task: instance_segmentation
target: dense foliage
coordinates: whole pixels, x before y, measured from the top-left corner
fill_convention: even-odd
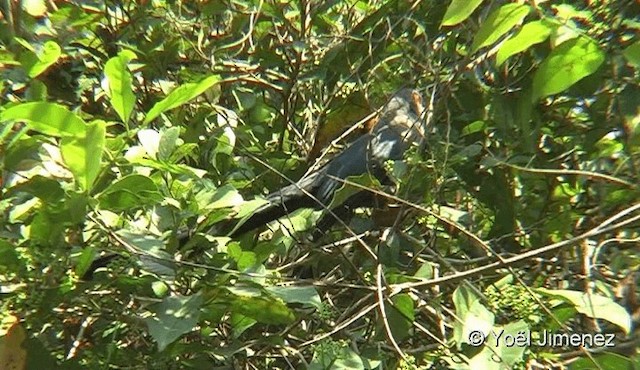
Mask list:
[[[636,2],[454,0],[450,1],[275,1],[271,0],[95,2],[2,1],[0,126],[1,190],[0,207],[0,368],[299,368],[322,369],[450,368],[469,369],[570,367],[620,369],[640,366],[634,329],[640,319],[638,292],[640,196],[640,5]],[[380,196],[372,208],[359,208],[345,224],[338,223],[320,238],[310,238],[322,210],[302,209],[257,231],[230,239],[227,231],[257,208],[266,194],[289,184],[366,131],[379,106],[402,87],[415,87],[425,96],[427,136],[386,168],[394,186],[350,177],[335,196],[343,198],[364,187]],[[536,345],[548,333],[611,339],[605,342]]]

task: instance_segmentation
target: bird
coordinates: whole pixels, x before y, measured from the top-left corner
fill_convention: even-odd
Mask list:
[[[331,204],[334,195],[348,177],[363,175],[369,173],[383,184],[390,183],[383,165],[389,160],[402,160],[405,151],[411,144],[420,140],[425,131],[420,118],[424,110],[422,96],[415,88],[403,88],[393,95],[380,111],[377,122],[370,132],[361,136],[317,170],[310,172],[297,181],[267,195],[265,203],[238,223],[229,234],[230,238],[249,232],[302,208],[327,209]],[[372,204],[373,194],[364,190],[346,199],[342,204],[336,205],[333,212],[325,215],[318,221],[317,228],[323,229],[331,226],[336,220],[336,216],[341,217],[351,209]]]

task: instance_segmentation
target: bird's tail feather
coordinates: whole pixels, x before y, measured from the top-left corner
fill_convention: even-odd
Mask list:
[[[248,232],[291,213],[295,210],[302,208],[317,208],[318,204],[296,185],[291,185],[284,188],[280,191],[272,194],[267,198],[269,202],[255,211],[249,216],[243,220],[242,219],[229,234],[231,238],[242,234]]]

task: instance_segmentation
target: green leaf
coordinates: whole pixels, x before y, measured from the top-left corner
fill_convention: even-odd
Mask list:
[[[308,306],[314,307],[318,309],[322,308],[322,302],[315,288],[311,286],[306,287],[296,286],[274,286],[272,287],[267,287],[266,290],[280,298],[287,303],[299,303]]]
[[[592,318],[605,320],[614,324],[623,329],[629,335],[631,328],[631,318],[628,312],[611,298],[594,294],[589,294],[577,291],[565,290],[555,290],[540,288],[535,290],[543,294],[564,300],[572,304],[578,312]]]
[[[195,168],[182,164],[174,164],[156,160],[152,159],[133,159],[129,161],[133,164],[137,164],[159,170],[168,172],[173,174],[184,175],[192,177],[200,178],[204,177],[208,173],[204,170]]]
[[[0,121],[4,122],[9,120],[18,121],[23,121],[32,129],[47,135],[58,137],[71,136],[81,136],[85,135],[85,121],[65,107],[54,103],[38,102],[31,102],[17,105],[7,109],[0,114]]]
[[[629,63],[630,63],[636,67],[640,68],[640,41],[638,41],[628,46],[623,52],[623,54]]]
[[[159,259],[171,259],[171,257],[164,249],[164,242],[160,239],[157,236],[139,232],[134,232],[127,230],[118,230],[117,233],[123,240],[141,252],[143,252],[147,255]]]
[[[412,323],[415,317],[414,303],[409,294],[398,294],[392,298],[394,305],[385,305],[385,309],[391,330],[394,337],[398,342],[406,338],[411,333],[408,331],[412,328]]]
[[[25,91],[25,96],[26,100],[31,101],[41,101],[43,102],[47,100],[48,93],[48,89],[46,85],[41,81],[37,79],[34,79],[29,82],[29,86],[26,92]]]
[[[572,362],[569,368],[571,370],[594,370],[592,369],[607,370],[633,369],[637,368],[637,361],[632,360],[638,356],[629,357],[614,353],[608,352],[603,354],[579,358],[576,361]]]
[[[459,350],[462,343],[469,343],[469,339],[473,332],[482,332],[485,337],[489,337],[495,321],[495,316],[485,307],[477,296],[469,289],[462,285],[453,292],[453,300],[458,320],[455,321],[454,328],[454,339]]]
[[[528,348],[523,345],[516,345],[504,339],[506,337],[515,338],[524,341],[529,333],[529,327],[525,322],[519,321],[510,323],[503,327],[496,326],[492,329],[490,334],[486,339],[484,348],[476,355],[469,360],[469,369],[512,369],[515,364],[523,359],[524,350]]]
[[[490,126],[484,121],[474,121],[462,129],[461,135],[464,136],[479,132],[483,132]]]
[[[363,362],[362,358],[353,350],[347,347],[343,347],[340,351],[335,360],[330,368],[338,370],[346,369],[351,370],[362,370],[366,369]]]
[[[362,188],[354,186],[345,182],[341,184],[334,194],[334,195],[328,208],[332,209],[342,204],[353,195],[362,191]],[[374,189],[380,189],[381,187],[380,181],[374,177],[369,172],[361,175],[347,177],[346,181]]]
[[[453,0],[447,9],[442,22],[442,26],[452,26],[460,23],[467,19],[473,12],[482,2],[484,0]]]
[[[132,51],[127,50],[123,50],[117,56],[110,59],[106,64],[104,69],[106,86],[105,90],[109,98],[112,105],[122,121],[126,123],[128,122],[134,107],[136,99],[132,89],[132,76],[127,66],[130,61],[137,57]]]
[[[541,64],[534,76],[532,99],[535,101],[540,98],[561,92],[565,90],[583,78],[590,75],[596,71],[605,60],[605,56],[596,43],[585,37],[577,37],[561,44],[551,52]]]
[[[231,185],[224,185],[216,190],[212,197],[211,202],[206,208],[209,209],[214,209],[232,207],[243,203],[243,199],[239,192]]]
[[[284,325],[289,324],[295,320],[295,317],[293,313],[285,304],[278,300],[264,297],[236,297],[232,305],[232,311],[237,312],[265,324]]]
[[[76,264],[75,270],[76,276],[85,276],[95,257],[97,253],[96,249],[92,246],[88,246],[83,248],[79,258]]]
[[[184,334],[190,332],[198,322],[202,300],[201,295],[186,296],[170,296],[163,299],[162,303],[152,306],[151,312],[155,315],[144,319],[149,329],[149,333],[158,344],[158,350],[162,351],[170,344]]]
[[[4,273],[8,271],[16,272],[20,271],[22,267],[24,267],[20,259],[16,250],[15,246],[10,243],[0,239],[0,272]]]
[[[529,12],[531,8],[527,5],[514,3],[510,3],[502,6],[489,15],[480,28],[477,33],[472,44],[471,53],[475,52],[481,48],[492,44],[522,21]]]
[[[246,316],[237,312],[232,312],[230,319],[230,323],[232,327],[233,338],[238,338],[242,333],[256,324],[257,320]]]
[[[145,124],[150,122],[164,112],[182,105],[188,102],[206,91],[220,81],[220,76],[214,75],[206,78],[196,83],[188,83],[179,87],[174,90],[164,99],[154,105],[147,115],[144,121]]]
[[[35,175],[26,181],[10,188],[10,195],[19,192],[25,192],[39,198],[48,203],[53,203],[59,201],[64,195],[64,191],[59,181],[39,175]]]
[[[134,209],[148,205],[156,204],[163,200],[163,197],[155,183],[149,178],[145,176],[137,174],[133,174],[124,177],[116,182],[108,186],[97,198],[101,208],[116,211],[121,211]]]
[[[255,253],[251,251],[245,251],[237,244],[231,244],[228,248],[228,255],[235,261],[237,265],[239,270],[243,271],[255,267],[257,264],[257,258]]]
[[[533,45],[541,43],[548,39],[555,27],[543,20],[526,23],[517,33],[502,44],[496,55],[496,65],[499,66],[503,64],[509,57],[526,50]]]
[[[104,121],[95,121],[85,126],[86,130],[85,135],[63,137],[61,141],[61,151],[63,159],[65,163],[73,174],[75,179],[83,190],[90,191],[101,169],[101,160],[105,142],[106,132],[106,125]]]
[[[279,220],[279,224],[284,228],[292,232],[299,232],[311,229],[315,226],[317,221],[321,216],[323,212],[310,208],[301,208],[284,217]]]
[[[43,44],[41,48],[35,52],[27,51],[23,57],[21,57],[21,63],[26,72],[29,77],[34,78],[36,77],[45,71],[59,59],[62,53],[60,46],[55,41],[48,41]]]
[[[172,127],[162,132],[159,139],[158,148],[157,158],[160,160],[168,160],[171,155],[180,142],[179,133],[180,135],[180,127]]]

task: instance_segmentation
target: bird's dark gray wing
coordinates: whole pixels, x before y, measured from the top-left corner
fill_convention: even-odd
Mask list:
[[[319,209],[328,206],[336,189],[343,184],[334,178],[345,179],[350,176],[360,175],[366,173],[368,166],[367,161],[369,146],[372,139],[372,134],[367,134],[360,137],[343,151],[318,170],[304,177],[294,184],[289,185],[267,196],[268,203],[258,209],[247,219],[232,232],[231,236],[239,235],[245,232],[249,231],[301,208],[314,208]]]
[[[417,91],[410,89],[403,89],[387,103],[373,132],[362,136],[318,170],[304,177],[294,184],[289,185],[269,195],[266,204],[258,209],[232,231],[231,236],[238,235],[256,228],[301,208],[312,208],[321,209],[329,206],[336,191],[348,177],[370,173],[382,183],[388,182],[383,163],[389,160],[399,160],[408,146],[419,137],[419,112],[414,100],[419,97]],[[348,207],[365,206],[368,198],[356,194],[344,203]]]

